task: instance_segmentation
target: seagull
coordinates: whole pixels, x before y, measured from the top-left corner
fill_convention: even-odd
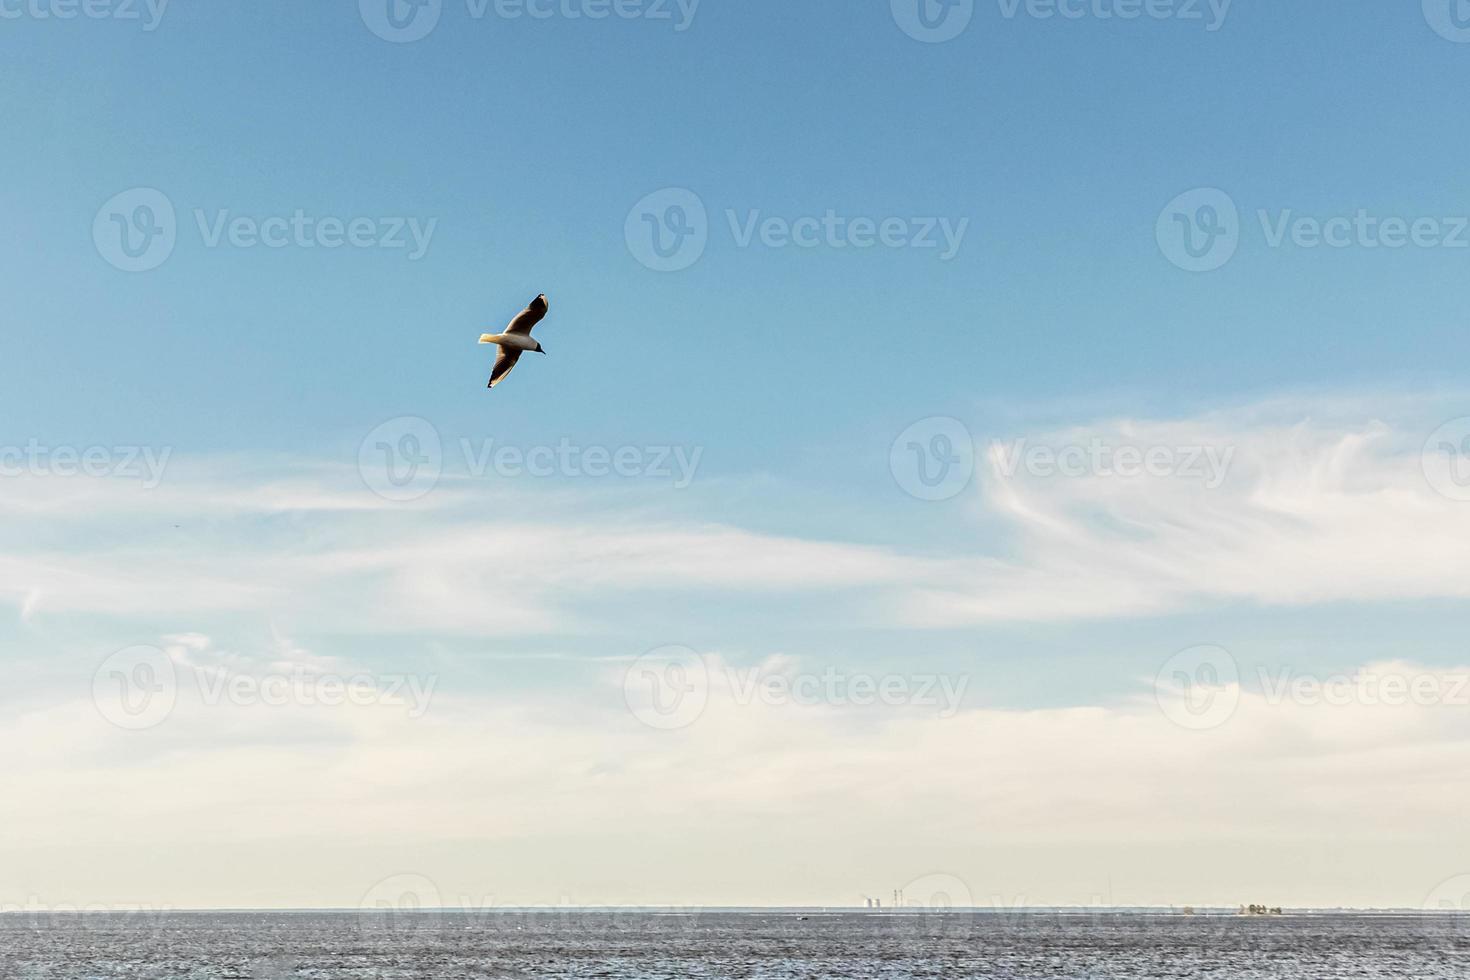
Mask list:
[[[480,337],[479,344],[494,344],[500,348],[488,386],[491,390],[506,378],[524,352],[529,351],[545,354],[543,347],[531,337],[531,331],[547,313],[549,307],[545,294],[536,297],[525,310],[516,316],[503,334],[485,334]]]

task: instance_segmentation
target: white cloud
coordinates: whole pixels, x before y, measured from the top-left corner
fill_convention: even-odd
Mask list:
[[[360,707],[210,705],[185,695],[167,721],[144,733],[112,729],[88,703],[74,701],[0,720],[0,744],[30,747],[5,761],[0,817],[9,839],[44,852],[110,840],[129,849],[97,858],[91,900],[180,901],[163,888],[171,873],[135,872],[131,892],[115,898],[107,883],[132,851],[154,854],[203,848],[278,849],[312,865],[349,852],[368,881],[400,871],[406,836],[410,853],[532,853],[554,862],[547,842],[590,841],[608,866],[621,866],[618,841],[635,832],[665,854],[705,843],[703,873],[716,881],[754,864],[785,890],[776,899],[808,898],[791,874],[783,841],[822,839],[824,853],[845,855],[854,883],[878,872],[878,840],[952,855],[945,870],[980,886],[985,872],[966,857],[973,846],[1071,848],[1101,841],[1146,841],[1153,848],[1197,848],[1198,862],[1164,877],[1155,901],[1205,902],[1227,847],[1311,844],[1324,834],[1362,844],[1459,840],[1470,790],[1461,776],[1470,762],[1470,723],[1462,705],[1274,703],[1259,691],[1245,691],[1232,719],[1209,731],[1176,728],[1142,685],[1138,698],[1119,703],[1022,711],[966,710],[946,719],[924,708],[746,702],[717,682],[703,714],[681,731],[643,727],[626,708],[617,673],[551,697],[448,696],[418,719],[391,703]],[[1030,901],[1084,901],[1064,864],[1041,859],[1022,886]],[[526,900],[540,897],[539,868],[503,869],[496,881],[455,883]],[[639,887],[650,901],[688,901],[669,862],[649,859]],[[1291,867],[1277,867],[1258,882],[1277,902],[1308,900]],[[1384,902],[1417,902],[1410,890],[1382,892]],[[577,894],[580,901],[622,900],[628,893]],[[1446,874],[1470,851],[1442,851]],[[1367,670],[1414,671],[1412,664],[1380,664]],[[597,881],[602,869],[593,865],[572,878]],[[261,870],[241,869],[242,881],[255,883]]]
[[[1470,596],[1470,553],[1458,545],[1470,532],[1470,504],[1438,494],[1425,479],[1421,454],[1425,438],[1437,423],[1396,428],[1363,416],[1301,420],[1312,406],[1298,405],[1293,413],[1278,405],[1269,417],[1258,407],[1175,422],[1119,421],[1026,436],[1027,445],[1088,457],[1085,466],[1069,475],[1054,467],[1003,472],[1014,446],[989,452],[990,471],[982,482],[981,506],[1005,521],[1016,545],[1008,561],[925,588],[909,607],[917,620],[950,624],[1053,617],[1132,617],[1244,600],[1266,605]],[[1161,450],[1160,461],[1172,460],[1173,472],[1120,476],[1112,464],[1092,465],[1092,450],[1097,446]],[[1229,460],[1219,485],[1211,490],[1210,451],[1216,461]]]
[[[1437,494],[1424,477],[1420,449],[1438,421],[1384,423],[1344,402],[1272,403],[1178,421],[1118,420],[1020,436],[1026,441],[991,446],[974,503],[976,526],[999,527],[1005,550],[979,555],[976,535],[955,535],[916,554],[862,543],[861,528],[848,541],[810,540],[683,518],[651,519],[641,510],[618,511],[618,498],[515,491],[498,482],[492,507],[478,481],[454,478],[414,505],[392,504],[369,493],[353,470],[273,462],[175,460],[163,485],[148,492],[128,481],[22,477],[8,480],[2,508],[12,515],[0,544],[0,591],[31,621],[84,612],[145,619],[273,610],[317,630],[521,634],[582,628],[590,598],[607,602],[638,592],[743,593],[753,602],[799,594],[881,626],[950,627],[991,621],[1137,617],[1194,609],[1220,601],[1282,605],[1470,595],[1470,554],[1457,544],[1470,532],[1470,504]],[[1096,447],[1162,451],[1173,468],[1123,477],[1088,456]],[[1027,469],[1025,452],[1040,447],[1052,453],[1050,469]],[[1056,455],[1084,465],[1068,474]]]

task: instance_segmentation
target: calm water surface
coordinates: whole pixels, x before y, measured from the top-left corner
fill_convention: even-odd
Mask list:
[[[909,978],[913,977],[1123,980],[1206,978],[1213,980],[1329,980],[1355,978],[1470,979],[1470,919],[1441,916],[1312,914],[1262,918],[1111,913],[965,913],[931,914],[783,912],[494,912],[460,914],[262,913],[142,913],[127,915],[0,915],[0,977],[30,980],[201,980],[218,978],[348,980],[407,978]]]

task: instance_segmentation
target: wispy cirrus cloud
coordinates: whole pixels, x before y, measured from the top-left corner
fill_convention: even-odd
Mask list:
[[[0,593],[32,620],[71,612],[144,617],[272,610],[325,630],[519,634],[585,626],[593,604],[642,593],[739,594],[756,603],[796,594],[858,610],[868,625],[957,628],[986,622],[1153,616],[1240,600],[1268,606],[1470,596],[1470,556],[1456,544],[1470,534],[1470,503],[1444,495],[1424,478],[1424,440],[1436,421],[1382,421],[1346,403],[1272,403],[1177,420],[1106,420],[989,444],[970,512],[1002,535],[988,554],[970,537],[952,537],[913,551],[867,543],[861,526],[839,541],[766,533],[721,523],[715,494],[704,501],[711,518],[651,518],[645,509],[567,492],[548,510],[544,487],[534,496],[498,484],[492,509],[475,480],[450,480],[422,501],[396,505],[370,493],[350,470],[313,463],[199,459],[177,462],[164,485],[146,492],[123,481],[16,478],[0,508],[31,520],[8,528],[0,570]]]
[[[956,624],[1030,618],[1146,616],[1241,600],[1270,606],[1437,597],[1470,598],[1470,556],[1454,543],[1470,531],[1470,504],[1436,490],[1425,476],[1425,441],[1440,421],[1391,424],[1337,407],[1314,418],[1311,404],[1271,404],[1179,421],[1118,420],[1023,436],[1022,441],[990,444],[976,507],[1003,524],[1014,545],[1004,560],[937,588],[925,587],[909,607],[916,619]],[[1017,458],[1041,446],[1058,460],[1029,468]],[[1124,466],[1117,457],[1123,446],[1137,450]],[[1152,451],[1157,472],[1119,472],[1146,468]]]

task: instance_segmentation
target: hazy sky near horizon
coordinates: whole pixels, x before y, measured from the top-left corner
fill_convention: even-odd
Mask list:
[[[864,894],[991,904],[1462,905],[1470,891],[1464,773],[1470,754],[1470,655],[1462,640],[1470,578],[1470,416],[1463,280],[1470,253],[1470,129],[1452,96],[1470,77],[1470,22],[1450,0],[1395,5],[1131,0],[773,4],[701,0],[372,0],[238,5],[0,0],[4,324],[0,508],[0,906],[355,906],[410,894],[425,904],[860,904]],[[551,298],[544,347],[492,393],[480,332],[500,328],[539,291]]]

